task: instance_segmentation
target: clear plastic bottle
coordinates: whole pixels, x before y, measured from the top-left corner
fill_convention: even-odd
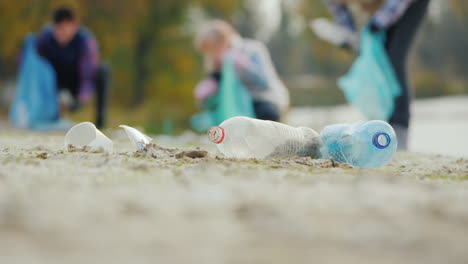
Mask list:
[[[301,156],[309,156],[316,157],[319,151],[319,134],[315,131],[309,128],[303,127],[296,128],[283,124],[277,122],[260,120],[242,116],[238,116],[226,120],[219,126],[213,127],[209,130],[208,134],[210,141],[217,144],[218,150],[227,157],[234,158],[256,158],[260,159],[278,157]]]
[[[210,129],[208,135],[211,142],[216,143],[219,151],[227,157],[238,158],[257,158],[261,159],[277,157],[308,156],[315,158],[331,158],[339,162],[346,163],[356,167],[375,167],[383,165],[389,161],[395,152],[397,143],[394,129],[384,121],[372,121],[348,125],[343,124],[328,126],[319,134],[310,128],[300,127],[296,128],[280,123],[249,118],[240,116],[225,120],[221,125]]]

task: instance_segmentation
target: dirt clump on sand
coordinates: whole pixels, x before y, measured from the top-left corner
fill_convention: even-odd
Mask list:
[[[208,156],[208,151],[203,150],[199,148],[192,150],[182,150],[175,148],[168,148],[162,147],[156,144],[151,143],[146,145],[143,149],[137,150],[134,154],[135,157],[149,157],[157,159],[170,159],[172,158],[181,159],[185,157],[193,159],[197,159],[204,158]]]
[[[48,153],[46,152],[42,152],[38,154],[37,153],[36,157],[42,159],[47,159],[48,157]]]
[[[204,150],[196,149],[197,150],[192,150],[182,151],[176,154],[176,158],[180,159],[186,157],[194,159],[204,158],[208,156],[208,152]]]
[[[136,151],[134,154],[135,157],[148,157],[158,159],[166,159],[175,157],[176,153],[179,151],[178,149],[166,148],[160,146],[156,144],[151,143],[146,145],[145,146],[145,147]]]

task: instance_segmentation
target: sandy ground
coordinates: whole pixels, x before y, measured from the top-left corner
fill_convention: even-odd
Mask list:
[[[175,151],[155,150],[149,155],[135,155],[123,131],[106,131],[115,143],[116,153],[63,152],[63,134],[50,135],[17,131],[1,131],[0,136],[0,263],[202,263],[206,264],[245,263],[468,263],[468,159],[425,154],[399,153],[389,165],[376,169],[357,169],[342,165],[334,167],[331,162],[304,158],[265,161],[249,160],[239,161],[222,159],[204,137],[186,134],[176,138],[158,137],[155,142],[166,147],[179,147]],[[195,149],[196,145],[209,152],[206,157],[192,159],[178,153]]]
[[[398,153],[389,165],[375,169],[358,169],[328,161],[303,158],[264,161],[223,159],[205,137],[189,133],[176,137],[155,136],[155,143],[163,147],[136,154],[123,131],[117,130],[105,131],[115,142],[115,152],[111,154],[64,151],[63,133],[48,134],[9,130],[0,130],[0,263],[202,263],[206,264],[245,263],[468,263],[468,95],[416,101],[413,106],[411,153]],[[297,126],[308,126],[318,130],[327,124],[359,121],[363,118],[349,106],[320,108],[293,108],[286,123]]]

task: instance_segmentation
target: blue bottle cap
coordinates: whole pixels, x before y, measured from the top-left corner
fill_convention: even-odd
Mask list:
[[[387,148],[390,144],[391,143],[391,139],[389,135],[387,133],[381,132],[379,132],[375,134],[372,141],[374,146],[378,148],[379,149],[383,149]]]

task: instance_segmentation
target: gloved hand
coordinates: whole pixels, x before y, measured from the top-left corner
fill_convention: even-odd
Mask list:
[[[59,93],[59,101],[68,111],[73,112],[74,112],[80,109],[81,108],[81,104],[79,100],[79,98],[74,98],[76,97],[72,96],[68,90],[61,90]]]
[[[318,18],[311,21],[309,25],[313,31],[319,38],[328,42],[336,46],[348,49],[356,53],[359,49],[359,37],[358,33],[350,31],[350,30],[336,23],[332,22],[327,19],[323,18]]]
[[[78,111],[81,107],[82,105],[77,101],[79,100],[73,100],[73,102],[71,102],[68,106],[68,110],[73,113],[74,112]]]
[[[216,94],[218,90],[219,86],[219,82],[214,79],[214,78],[211,77],[201,81],[196,87],[194,92],[195,98],[197,102],[198,105],[203,106],[206,100]]]
[[[378,32],[382,30],[375,22],[371,21],[369,25],[369,28],[372,33],[374,33]]]
[[[225,53],[223,57],[223,61],[225,61],[227,59],[231,59],[237,69],[242,71],[248,69],[250,66],[250,62],[248,56],[247,56],[240,51],[236,50],[229,50],[229,51]]]

